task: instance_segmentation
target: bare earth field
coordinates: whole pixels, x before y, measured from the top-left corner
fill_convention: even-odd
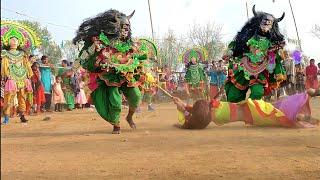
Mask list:
[[[38,116],[29,117],[30,122],[26,125],[20,124],[18,118],[12,119],[9,125],[1,127],[1,179],[23,180],[32,179],[163,179],[303,179],[320,179],[320,127],[309,129],[294,129],[247,127],[240,123],[235,123],[219,127],[212,124],[205,130],[184,130],[178,129],[173,126],[177,121],[176,107],[171,103],[157,105],[157,111],[148,113],[144,107],[142,113],[137,115],[135,119],[138,129],[134,131],[130,129],[124,119],[127,109],[122,113],[122,135],[111,135],[112,127],[98,116],[93,109],[76,110],[72,112],[46,114]],[[320,119],[320,98],[312,100],[313,115]],[[44,116],[50,116],[50,120],[44,121]]]

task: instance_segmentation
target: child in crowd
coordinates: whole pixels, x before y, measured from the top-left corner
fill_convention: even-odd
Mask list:
[[[85,85],[84,81],[84,77],[80,77],[79,87],[80,91],[78,93],[76,97],[76,103],[79,104],[79,107],[82,108],[86,105],[84,104],[87,104],[87,100],[86,95],[84,89]]]
[[[41,112],[41,107],[46,101],[44,92],[44,88],[41,81],[41,74],[39,68],[39,64],[36,62],[34,62],[31,67],[33,72],[33,76],[31,77],[31,81],[33,92],[33,103],[35,106],[35,115],[36,115]]]
[[[60,76],[56,76],[56,80],[53,86],[53,102],[55,106],[55,111],[58,112],[62,112],[62,108],[64,103],[65,103],[65,100],[63,92],[61,86],[62,78]]]

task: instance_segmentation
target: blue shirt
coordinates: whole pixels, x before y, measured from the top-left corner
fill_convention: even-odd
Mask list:
[[[223,85],[224,85],[224,83],[226,79],[226,75],[222,72],[218,72],[214,70],[211,70],[208,74],[210,77],[210,84],[212,85],[219,86],[219,87]]]
[[[218,83],[218,81],[217,72],[213,70],[211,70],[211,72],[210,70],[208,74],[210,77],[210,84],[213,85],[217,85]]]
[[[41,81],[44,87],[44,90],[46,94],[51,94],[52,90],[51,76],[52,76],[51,68],[49,67],[42,67],[40,66],[41,77]]]

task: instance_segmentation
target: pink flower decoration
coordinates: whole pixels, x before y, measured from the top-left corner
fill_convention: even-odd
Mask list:
[[[29,40],[27,40],[25,44],[25,48],[30,48],[31,46],[31,44]]]
[[[269,64],[274,64],[275,62],[275,53],[274,52],[270,52],[268,53],[269,59]]]
[[[1,36],[2,36],[8,31],[8,27],[3,27],[1,30]]]
[[[233,69],[238,70],[238,64],[234,64],[233,67]]]

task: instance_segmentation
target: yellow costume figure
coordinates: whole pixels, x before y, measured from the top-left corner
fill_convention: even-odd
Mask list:
[[[31,84],[29,78],[33,75],[32,71],[31,66],[28,60],[28,55],[25,50],[29,48],[33,45],[34,48],[39,43],[34,39],[35,35],[30,29],[20,24],[14,22],[6,21],[1,21],[1,30],[2,34],[1,39],[2,44],[1,59],[1,77],[5,80],[4,97],[4,120],[3,124],[7,124],[9,120],[10,109],[12,105],[13,99],[17,94],[18,102],[18,108],[20,115],[21,122],[27,122],[24,113],[26,110],[26,93],[32,91]]]

